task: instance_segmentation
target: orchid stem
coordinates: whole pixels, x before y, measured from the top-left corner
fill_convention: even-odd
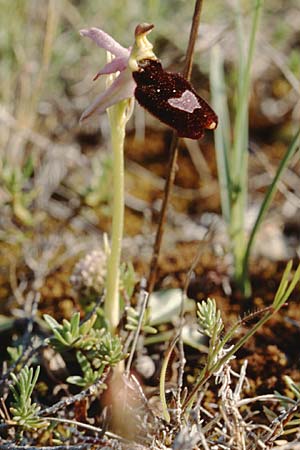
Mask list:
[[[176,173],[178,153],[178,137],[176,132],[173,132],[172,141],[170,147],[170,153],[168,173],[164,191],[164,195],[160,215],[153,251],[153,253],[150,265],[150,274],[149,274],[147,290],[149,295],[153,292],[157,276],[158,266],[161,247],[167,210]],[[192,68],[194,49],[198,33],[203,0],[196,0],[195,5],[194,12],[187,51],[186,52],[185,66],[184,67],[183,74],[188,80],[190,77]]]
[[[111,332],[114,333],[119,322],[120,316],[119,291],[119,273],[123,233],[124,221],[124,146],[126,122],[126,110],[128,107],[128,99],[115,105],[108,110],[108,114],[111,128],[111,142],[113,154],[113,200],[112,223],[111,248],[108,260],[106,287],[106,296],[104,306],[104,314]]]

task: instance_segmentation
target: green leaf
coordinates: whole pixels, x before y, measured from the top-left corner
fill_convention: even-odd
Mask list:
[[[79,312],[74,314],[70,321],[71,326],[70,330],[72,335],[78,334],[79,330],[80,318],[80,314]]]
[[[167,369],[169,361],[175,346],[178,339],[177,337],[176,339],[174,339],[169,348],[163,360],[160,377],[160,396],[162,407],[164,419],[165,419],[167,423],[170,423],[171,418],[168,409],[165,392],[166,392],[165,384],[166,378]]]
[[[43,317],[46,322],[52,331],[55,329],[62,329],[63,327],[51,316],[47,314],[44,314]]]
[[[68,383],[73,384],[79,386],[85,387],[86,385],[86,381],[83,377],[79,376],[69,376],[66,380]]]
[[[175,318],[178,318],[179,314],[180,314],[183,296],[183,291],[179,289],[169,289],[155,292],[150,295],[148,305],[151,310],[151,325],[154,326],[165,323],[170,322]],[[184,312],[193,312],[195,309],[195,303],[192,299],[184,298]]]
[[[223,60],[220,47],[216,44],[212,49],[210,69],[210,82],[212,97],[212,105],[219,118],[219,124],[214,134],[219,183],[219,187],[221,200],[222,212],[225,221],[229,225],[230,221],[231,207],[231,184],[229,162],[230,138],[230,132],[231,128],[226,91],[225,77],[224,73]]]

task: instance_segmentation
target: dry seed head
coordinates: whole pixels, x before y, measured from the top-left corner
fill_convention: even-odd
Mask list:
[[[72,274],[70,280],[74,288],[79,291],[86,290],[91,290],[97,293],[101,293],[104,288],[107,270],[107,256],[103,249],[97,249],[90,252],[80,260],[79,260],[75,266]]]

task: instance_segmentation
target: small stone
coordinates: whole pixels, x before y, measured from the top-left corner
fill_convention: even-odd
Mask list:
[[[135,368],[137,371],[143,378],[148,379],[152,377],[154,375],[155,371],[155,364],[153,360],[147,355],[143,355],[138,357],[135,363]]]

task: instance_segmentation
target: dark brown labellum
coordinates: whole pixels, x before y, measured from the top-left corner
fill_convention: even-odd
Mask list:
[[[133,73],[133,77],[137,85],[135,92],[135,96],[140,105],[163,122],[176,130],[179,136],[194,139],[198,139],[204,135],[204,129],[214,130],[217,126],[218,122],[218,117],[206,101],[201,98],[195,91],[189,82],[181,75],[177,73],[172,73],[164,71],[159,60],[146,59],[139,62],[139,70]]]

